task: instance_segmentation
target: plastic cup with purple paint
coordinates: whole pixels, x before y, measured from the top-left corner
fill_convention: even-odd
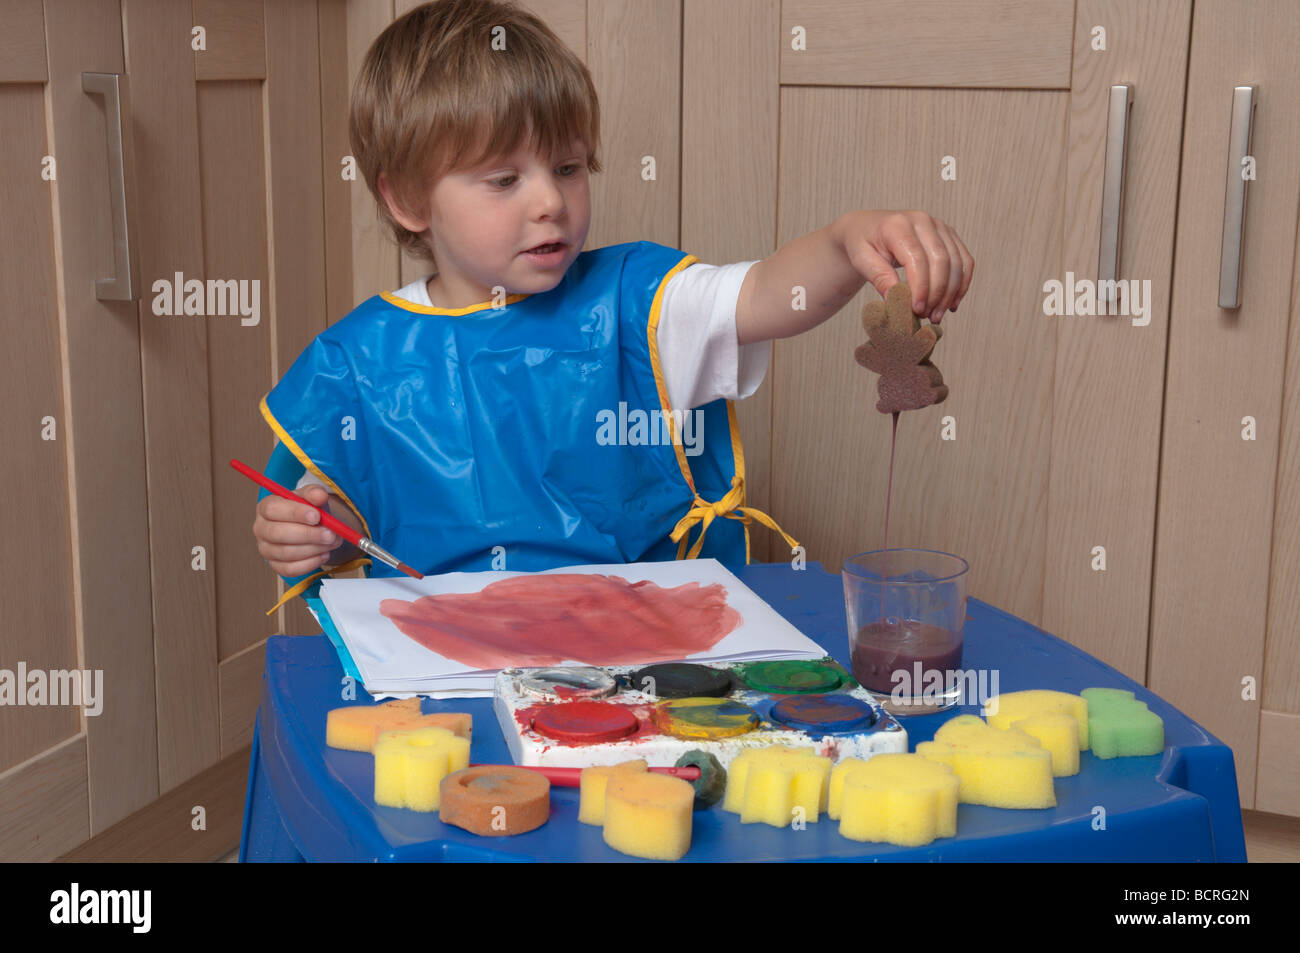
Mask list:
[[[889,712],[896,715],[929,714],[957,705],[963,694],[962,652],[969,566],[963,558],[942,552],[916,549],[890,549],[863,553],[846,560],[842,569],[853,677]]]

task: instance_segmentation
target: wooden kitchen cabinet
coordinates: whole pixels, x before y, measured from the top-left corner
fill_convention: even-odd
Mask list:
[[[1300,816],[1300,588],[1294,583],[1300,563],[1300,520],[1295,500],[1300,472],[1300,340],[1292,311],[1296,298],[1297,210],[1300,205],[1300,65],[1293,54],[1300,41],[1300,18],[1284,0],[1247,5],[1221,0],[1197,0],[1193,23],[1180,183],[1173,299],[1165,398],[1151,624],[1149,686],[1233,747],[1242,807]],[[1219,306],[1226,180],[1240,161],[1228,147],[1235,86],[1257,86],[1252,147],[1256,178],[1248,183],[1242,240],[1239,308]]]
[[[9,235],[0,268],[18,293],[6,295],[5,324],[16,342],[4,380],[7,448],[0,473],[23,546],[8,547],[2,557],[7,579],[24,582],[4,601],[4,667],[102,672],[102,711],[93,716],[69,705],[3,709],[0,718],[0,859],[48,860],[66,853],[224,761],[242,773],[260,691],[264,640],[275,631],[313,631],[300,604],[278,619],[263,613],[277,598],[277,580],[257,554],[250,531],[255,490],[225,465],[231,457],[263,462],[273,443],[256,411],[257,401],[312,336],[351,306],[350,270],[336,261],[348,241],[347,186],[323,187],[338,176],[338,122],[322,134],[321,88],[337,103],[347,82],[340,74],[323,83],[321,64],[345,59],[347,10],[341,1],[178,3],[163,0],[15,0],[0,11],[0,105],[5,111],[3,198]],[[156,280],[176,281],[232,278],[257,288],[258,315],[177,315],[159,306]],[[188,803],[157,856],[220,856],[228,842],[195,848]],[[112,242],[129,235],[134,294],[108,302],[97,297],[96,278],[125,273]],[[120,108],[82,90],[87,72],[116,76]],[[125,146],[120,176],[111,144],[118,134]],[[191,803],[203,807],[213,788],[198,785]],[[122,215],[110,203],[114,192],[126,195]]]
[[[944,550],[969,560],[971,593],[1054,632],[1141,680],[1145,672],[1164,365],[1190,3],[869,3],[792,0],[781,5],[753,3],[740,36],[728,36],[714,5],[687,6],[685,160],[690,168],[692,135],[708,143],[693,165],[719,157],[685,202],[684,245],[715,257],[760,257],[771,249],[712,252],[729,230],[731,209],[753,221],[762,196],[775,195],[766,220],[777,246],[854,208],[919,208],[954,226],[978,260],[974,283],[959,312],[946,316],[934,358],[951,390],[945,403],[901,416],[889,545]],[[868,286],[839,315],[806,335],[776,343],[772,375],[759,396],[770,409],[770,497],[758,501],[833,572],[848,555],[882,546],[891,419],[874,411],[876,381],[853,361],[853,348],[866,339],[859,318],[862,304],[878,295]],[[1126,196],[1118,277],[1147,282],[1146,325],[1123,318],[1044,315],[1045,282],[1097,277],[1111,87],[1120,83],[1135,90],[1125,149]],[[755,89],[757,104],[747,111],[713,110],[704,90]],[[779,36],[778,64],[753,53],[753,43],[768,49]],[[1105,548],[1106,571],[1094,570],[1095,547]],[[754,143],[745,150],[722,149],[725,142]]]

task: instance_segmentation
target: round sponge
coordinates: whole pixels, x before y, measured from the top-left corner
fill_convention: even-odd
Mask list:
[[[676,767],[694,766],[700,768],[700,777],[691,783],[695,793],[695,808],[707,808],[721,800],[726,788],[727,773],[718,760],[713,754],[698,750],[691,750],[683,754],[675,763]]]
[[[513,766],[480,765],[455,772],[442,779],[439,817],[442,822],[460,827],[482,836],[506,836],[531,831],[545,823],[549,816],[550,781],[540,773]]]

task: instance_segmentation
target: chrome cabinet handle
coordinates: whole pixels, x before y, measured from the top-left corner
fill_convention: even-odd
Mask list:
[[[1118,276],[1124,194],[1128,123],[1134,96],[1133,86],[1129,84],[1111,85],[1108,107],[1107,140],[1102,197],[1100,240],[1098,264],[1098,297],[1104,293],[1106,302],[1113,302]]]
[[[128,80],[125,74],[82,72],[83,92],[104,97],[109,169],[109,193],[112,221],[112,237],[114,272],[111,278],[96,278],[96,298],[100,300],[133,300],[137,297],[133,280],[132,259],[127,210],[126,183],[130,141],[126,134],[125,125],[130,115]]]
[[[1254,111],[1257,104],[1257,87],[1252,84],[1234,87],[1229,133],[1227,167],[1222,234],[1218,306],[1225,309],[1237,309],[1240,305],[1240,277],[1245,223],[1246,181],[1243,175],[1243,161],[1250,153]]]

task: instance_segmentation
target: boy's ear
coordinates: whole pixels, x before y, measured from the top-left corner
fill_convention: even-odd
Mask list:
[[[392,216],[397,222],[410,231],[419,234],[427,230],[427,223],[407,208],[399,199],[387,178],[386,173],[380,172],[378,179],[378,187],[387,208]]]

